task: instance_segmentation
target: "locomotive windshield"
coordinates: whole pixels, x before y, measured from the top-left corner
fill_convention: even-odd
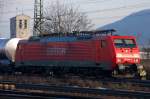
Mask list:
[[[136,46],[135,41],[132,39],[116,39],[115,38],[114,43],[117,48],[135,48]]]

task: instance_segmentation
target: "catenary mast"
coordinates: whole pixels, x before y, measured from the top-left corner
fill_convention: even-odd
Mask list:
[[[44,22],[43,18],[44,20],[43,15],[43,0],[35,0],[34,9],[34,21],[33,34],[34,36],[38,36],[38,35],[42,34],[42,23]]]

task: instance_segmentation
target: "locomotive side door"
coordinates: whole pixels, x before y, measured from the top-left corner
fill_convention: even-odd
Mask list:
[[[96,64],[99,65],[100,65],[100,46],[101,42],[100,44],[99,40],[94,41],[97,43],[95,43],[96,45],[96,52],[95,50],[96,54]]]
[[[110,54],[111,48],[110,50],[108,39],[106,38],[104,38],[100,40],[100,52],[99,56],[100,54],[100,59],[101,67],[105,70],[109,70],[111,65],[111,59],[110,61],[111,52]]]

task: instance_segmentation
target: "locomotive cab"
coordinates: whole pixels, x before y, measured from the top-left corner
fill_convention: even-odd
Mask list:
[[[113,73],[114,75],[119,74],[126,74],[124,75],[135,77],[135,76],[142,77],[146,77],[146,71],[145,71],[143,66],[141,65],[140,64],[140,58],[139,49],[136,43],[135,37],[131,36],[113,36],[112,39],[114,45],[115,53],[116,54],[115,57],[116,67],[114,69]]]

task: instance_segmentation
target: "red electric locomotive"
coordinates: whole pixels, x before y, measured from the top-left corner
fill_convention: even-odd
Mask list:
[[[64,36],[61,35],[57,36],[45,36],[32,39],[28,40],[23,40],[19,41],[16,51],[15,60],[15,66],[18,67],[26,67],[34,69],[32,70],[41,69],[46,72],[65,72],[63,71],[72,72],[76,72],[81,73],[82,69],[82,73],[89,74],[94,73],[98,74],[102,71],[109,71],[113,76],[128,75],[136,76],[138,75],[142,77],[146,77],[146,73],[142,65],[140,65],[140,60],[139,49],[133,36],[118,36],[112,35],[113,30],[105,30],[103,31],[83,31],[79,33],[64,34],[66,35]]]
[[[100,47],[97,53],[97,63],[101,64],[103,67],[104,65],[103,69],[105,68],[107,70],[111,70],[112,74],[115,76],[121,76],[121,75],[129,77],[129,76],[132,77],[138,76],[137,75],[142,77],[146,77],[146,71],[145,71],[143,66],[141,65],[140,64],[140,58],[139,49],[136,43],[135,37],[133,36],[114,36],[110,35],[112,36],[104,36],[99,39],[100,40],[98,45],[100,45]]]

